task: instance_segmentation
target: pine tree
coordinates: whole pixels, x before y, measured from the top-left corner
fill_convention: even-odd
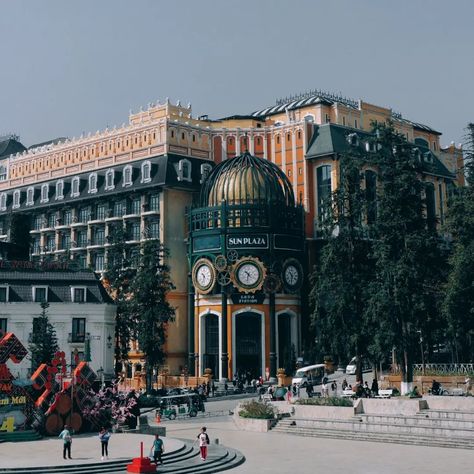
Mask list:
[[[367,355],[368,333],[363,317],[365,309],[365,298],[368,279],[371,275],[369,253],[370,242],[363,227],[363,222],[367,213],[367,202],[361,183],[364,160],[359,147],[354,147],[351,151],[340,156],[340,181],[337,190],[333,192],[325,206],[326,210],[320,221],[320,226],[326,241],[321,251],[319,261],[312,276],[312,290],[310,296],[312,307],[312,321],[318,344],[326,353],[335,354],[341,362],[358,355],[358,380],[362,380],[361,360],[362,354]]]
[[[374,329],[374,341],[380,345],[379,350],[389,351],[393,347],[399,359],[403,382],[408,384],[412,382],[412,366],[414,355],[418,349],[418,331],[429,335],[437,317],[437,304],[441,280],[440,269],[442,262],[439,237],[436,233],[435,228],[426,218],[425,184],[422,180],[422,164],[411,145],[389,125],[385,126],[379,125],[375,127],[377,152],[373,154],[372,162],[378,169],[379,190],[372,256],[375,263],[375,271],[374,278],[369,286],[369,297],[367,303],[367,318]]]
[[[446,320],[448,330],[447,334],[453,353],[454,362],[466,362],[474,360],[474,123],[467,125],[464,150],[465,162],[465,173],[467,186],[457,189],[450,198],[448,202],[447,223],[446,227],[453,239],[452,253],[450,257],[450,271],[443,304],[443,314]]]
[[[147,241],[142,247],[137,272],[130,284],[130,297],[127,303],[127,309],[134,328],[134,335],[138,341],[140,349],[144,354],[146,362],[146,388],[149,392],[152,388],[152,380],[153,370],[164,361],[165,356],[164,347],[168,323],[174,319],[175,310],[169,303],[167,299],[168,292],[174,288],[170,275],[170,270],[165,261],[168,252],[159,241]]]
[[[55,329],[49,321],[47,311],[50,305],[46,302],[41,302],[41,312],[39,317],[35,319],[31,341],[29,348],[31,355],[31,369],[33,373],[42,363],[50,364],[59,348]]]

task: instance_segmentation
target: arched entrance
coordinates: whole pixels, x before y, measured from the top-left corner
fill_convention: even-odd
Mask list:
[[[201,368],[202,372],[207,368],[211,368],[214,378],[219,378],[219,319],[217,314],[209,313],[202,316],[201,320],[203,340],[202,357],[202,364]]]
[[[235,326],[234,330],[235,340],[234,346],[235,362],[235,373],[242,376],[250,375],[251,378],[256,378],[262,375],[262,355],[263,351],[262,342],[262,315],[255,312],[248,311],[235,314]]]

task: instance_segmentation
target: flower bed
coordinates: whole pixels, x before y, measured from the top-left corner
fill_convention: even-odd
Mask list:
[[[346,398],[334,397],[323,398],[319,397],[314,397],[312,398],[299,399],[294,403],[300,405],[324,406],[347,407],[352,407],[353,403],[351,399]]]

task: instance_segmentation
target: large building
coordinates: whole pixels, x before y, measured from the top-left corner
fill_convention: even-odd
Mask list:
[[[317,91],[277,101],[275,105],[244,115],[234,115],[215,120],[206,116],[194,117],[190,105],[157,103],[130,115],[128,124],[72,139],[58,140],[0,156],[0,239],[8,241],[20,215],[23,226],[14,234],[28,233],[31,238],[31,258],[36,261],[71,257],[81,267],[92,266],[98,273],[103,270],[107,257],[108,237],[114,225],[123,225],[127,230],[128,255],[132,260],[142,240],[158,237],[170,251],[170,263],[175,290],[169,295],[176,310],[176,321],[169,329],[167,346],[169,370],[173,373],[180,372],[188,363],[202,373],[207,362],[199,362],[199,355],[215,360],[198,337],[200,325],[190,324],[201,317],[202,299],[189,276],[187,249],[188,238],[193,239],[195,229],[185,216],[214,166],[248,151],[250,155],[266,160],[279,168],[292,188],[292,200],[304,209],[304,229],[307,261],[315,250],[319,238],[318,219],[322,203],[328,194],[338,186],[338,156],[357,141],[362,147],[373,122],[393,122],[395,128],[417,147],[424,164],[424,180],[431,182],[431,212],[443,221],[449,187],[462,182],[462,150],[452,145],[444,148],[439,141],[441,133],[428,126],[410,121],[390,109]],[[269,352],[257,365],[266,369],[270,356]],[[224,374],[221,354],[221,363],[213,362],[215,371]],[[374,186],[374,176],[367,170],[367,186]],[[239,369],[234,360],[228,367],[228,375]],[[192,251],[189,257],[192,263],[197,256]],[[300,348],[300,333],[294,348]],[[0,149],[12,150],[12,143]],[[210,312],[214,302],[209,301]]]

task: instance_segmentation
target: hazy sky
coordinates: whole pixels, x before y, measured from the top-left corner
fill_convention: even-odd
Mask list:
[[[442,143],[460,142],[466,122],[474,121],[474,0],[462,0],[340,0],[239,0],[231,2],[224,0],[155,1],[149,0],[29,0],[0,0],[0,133],[16,132],[26,146],[58,136],[74,136],[128,121],[128,111],[166,97],[192,103],[194,115],[208,114],[213,117],[250,112],[273,104],[276,98],[314,88],[338,92],[349,97],[391,107],[409,119],[427,124],[443,132]]]

